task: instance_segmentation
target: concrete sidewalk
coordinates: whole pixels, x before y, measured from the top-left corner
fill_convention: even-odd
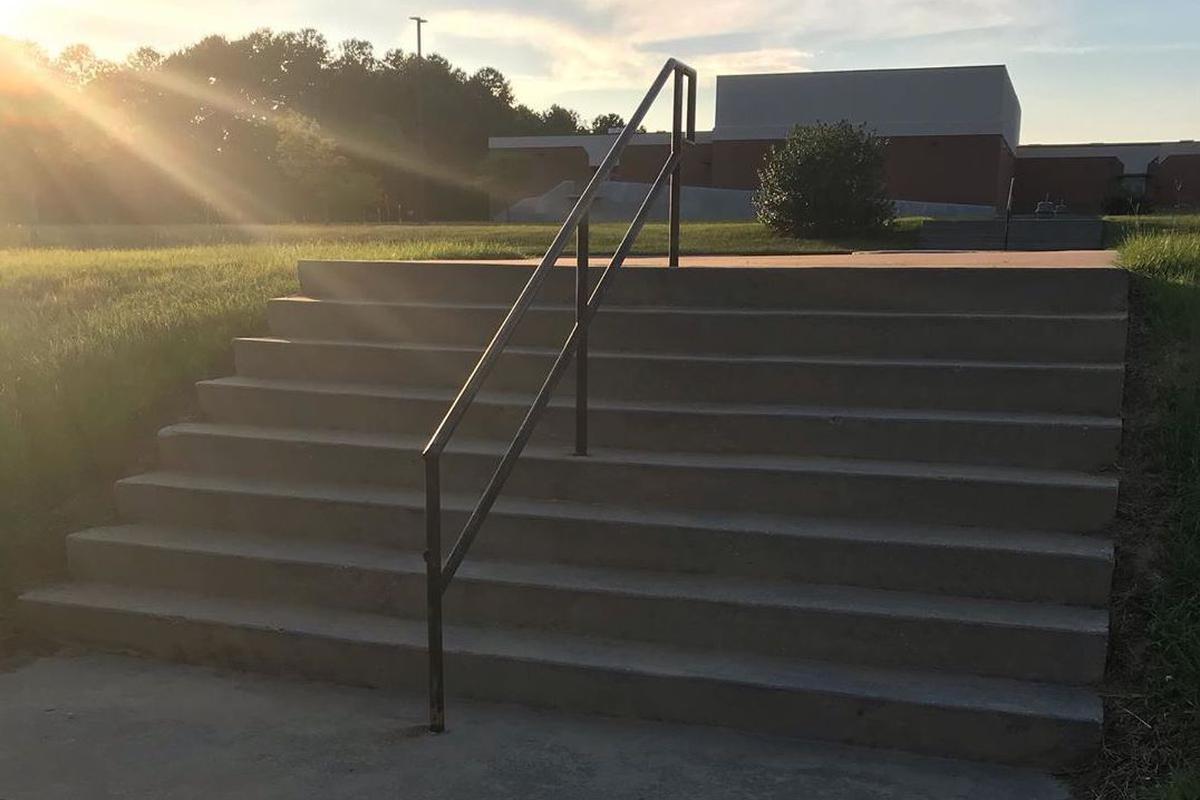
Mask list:
[[[242,798],[271,799],[401,798],[646,799],[786,798],[790,800],[1061,800],[1069,794],[1050,777],[1019,770],[746,735],[724,730],[576,716],[451,699],[449,733],[437,737],[411,732],[424,716],[423,697],[278,679],[104,655],[60,655],[31,661],[0,674],[0,793],[2,800]]]

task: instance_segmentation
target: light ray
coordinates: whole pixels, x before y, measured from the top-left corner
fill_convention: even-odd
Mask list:
[[[132,127],[120,112],[88,98],[81,92],[66,86],[42,66],[32,61],[28,55],[10,47],[5,49],[7,66],[16,68],[19,79],[55,100],[72,115],[73,119],[83,123],[140,161],[154,168],[186,193],[215,209],[220,216],[236,224],[278,218],[278,212],[257,198],[254,192],[192,161],[187,152],[152,130]]]
[[[478,179],[467,171],[431,162],[428,158],[371,141],[350,131],[344,127],[321,120],[320,127],[345,153],[389,167],[464,189],[478,189]],[[256,117],[273,124],[279,123],[290,108],[267,108],[230,89],[172,73],[170,70],[158,69],[137,74],[137,78],[149,85],[179,97],[184,97],[238,116]]]

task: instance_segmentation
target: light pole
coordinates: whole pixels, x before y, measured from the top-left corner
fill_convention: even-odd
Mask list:
[[[409,19],[417,23],[417,54],[420,59],[422,57],[421,28],[422,25],[429,21],[418,16],[411,16]]]
[[[421,169],[425,166],[426,155],[424,123],[424,91],[423,87],[424,71],[422,68],[418,73],[416,113],[418,133],[418,156],[421,162]],[[418,172],[416,180],[418,185],[417,218],[421,222],[426,221],[427,212],[426,205],[426,188],[424,175]],[[423,61],[422,44],[421,40],[422,26],[429,21],[417,15],[409,18],[416,23],[417,33],[417,53],[419,61]]]

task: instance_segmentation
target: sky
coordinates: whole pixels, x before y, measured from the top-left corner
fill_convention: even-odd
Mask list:
[[[350,37],[372,40],[379,54],[392,47],[415,50],[414,14],[429,19],[422,36],[426,53],[436,52],[468,71],[491,65],[509,76],[520,101],[539,109],[555,102],[579,110],[585,119],[610,110],[628,116],[666,56],[678,56],[700,71],[698,128],[712,125],[715,75],[732,73],[989,64],[1007,64],[1023,108],[1021,143],[1200,139],[1200,0],[679,0],[291,0],[0,0],[0,35],[36,41],[52,53],[71,43],[86,43],[103,56],[117,61],[142,44],[167,53],[214,32],[235,38],[262,26],[280,30],[316,27],[333,43]],[[669,102],[660,101],[647,123],[651,129],[669,127]]]

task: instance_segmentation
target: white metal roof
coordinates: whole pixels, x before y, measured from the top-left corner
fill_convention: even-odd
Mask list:
[[[1100,143],[1073,144],[1029,145],[1020,147],[1016,155],[1021,158],[1078,158],[1111,156],[1119,159],[1123,163],[1125,174],[1143,174],[1148,172],[1150,163],[1156,159],[1164,159],[1172,155],[1200,155],[1200,142],[1186,140],[1171,142]]]
[[[715,140],[782,139],[796,124],[832,123],[844,119],[855,124],[865,124],[883,136],[1001,134],[1014,150],[1019,142],[1021,109],[1005,66],[982,66],[736,75],[722,75],[717,77],[716,120],[713,135]]]

